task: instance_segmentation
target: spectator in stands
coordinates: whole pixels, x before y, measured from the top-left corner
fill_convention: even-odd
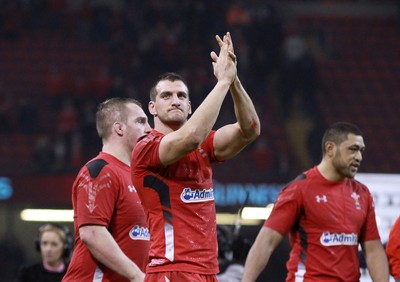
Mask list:
[[[50,102],[50,106],[54,112],[55,111],[59,110],[60,106],[60,101],[68,92],[70,81],[68,76],[65,71],[61,69],[57,64],[51,64],[49,67],[48,72],[45,76],[45,89],[49,98]]]
[[[303,34],[294,32],[285,39],[284,46],[284,60],[279,75],[280,97],[282,113],[285,118],[289,118],[293,108],[301,109],[305,115],[312,117],[317,110],[316,94],[319,81],[319,74],[315,59],[309,49],[305,38]],[[293,103],[296,99],[296,94],[300,100],[300,107],[294,107]]]
[[[35,163],[35,169],[39,172],[46,172],[44,173],[52,172],[54,168],[55,160],[55,156],[54,147],[49,136],[46,134],[41,134],[37,139],[34,148],[33,152],[33,156]]]
[[[18,123],[19,131],[26,134],[30,134],[37,133],[39,128],[38,127],[38,113],[37,108],[34,103],[34,101],[30,96],[26,95],[25,95],[20,98],[18,108]]]
[[[257,139],[254,144],[250,150],[249,154],[245,155],[248,159],[249,155],[252,161],[249,165],[249,170],[248,172],[252,180],[262,182],[270,178],[273,173],[276,173],[275,169],[276,165],[275,153],[271,147],[268,138],[264,136]]]
[[[4,86],[4,82],[0,80],[0,121],[1,119],[0,126],[0,133],[3,132],[8,132],[12,131],[13,126],[12,125],[12,120],[11,116],[12,108],[12,102],[11,96],[7,91]]]
[[[57,120],[57,128],[56,126],[57,133],[56,137],[60,147],[60,154],[56,154],[57,158],[57,163],[60,169],[70,169],[73,164],[73,154],[75,149],[77,137],[79,133],[78,122],[78,110],[75,105],[73,100],[67,97],[63,101],[62,107],[58,113]]]

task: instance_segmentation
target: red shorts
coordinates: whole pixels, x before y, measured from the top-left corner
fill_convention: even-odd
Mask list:
[[[216,275],[208,275],[195,273],[181,272],[177,272],[171,271],[173,272],[165,272],[147,273],[145,276],[144,282],[218,282]]]

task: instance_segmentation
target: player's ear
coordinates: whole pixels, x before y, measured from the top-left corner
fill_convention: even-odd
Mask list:
[[[118,135],[122,136],[123,134],[123,123],[119,122],[120,121],[116,121],[116,123],[115,121],[113,125],[113,129]]]
[[[325,152],[326,152],[325,154],[330,157],[333,157],[335,153],[336,145],[335,143],[331,141],[327,141],[324,146],[325,146]]]
[[[154,101],[149,101],[148,108],[149,111],[151,115],[156,116],[157,114],[157,112],[155,108],[155,104]]]

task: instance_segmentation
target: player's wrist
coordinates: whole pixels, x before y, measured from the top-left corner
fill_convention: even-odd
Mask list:
[[[222,87],[228,87],[229,89],[229,85],[230,86],[232,82],[231,79],[227,78],[222,78],[217,81],[217,85],[221,86]]]
[[[144,281],[145,275],[143,272],[139,271],[137,271],[129,280],[132,282],[139,282]]]

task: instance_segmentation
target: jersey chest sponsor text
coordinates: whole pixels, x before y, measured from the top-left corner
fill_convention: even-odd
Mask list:
[[[349,234],[343,233],[337,233],[323,232],[320,238],[320,241],[323,246],[327,246],[352,245],[358,245],[358,235],[354,233]]]
[[[184,188],[182,192],[180,197],[183,202],[188,203],[192,203],[210,201],[214,200],[214,190],[213,188],[203,189],[198,189]]]
[[[129,234],[130,238],[134,240],[150,240],[150,235],[149,230],[147,227],[143,227],[138,225],[136,225],[130,230]]]

